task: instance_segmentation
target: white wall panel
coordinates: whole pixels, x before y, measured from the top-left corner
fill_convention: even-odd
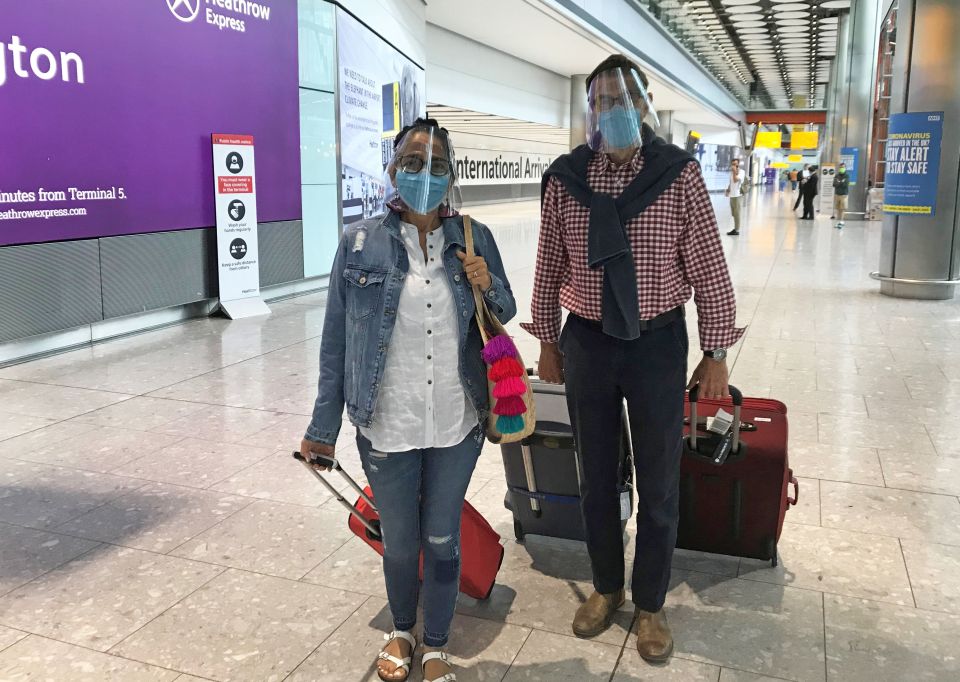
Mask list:
[[[339,4],[359,19],[419,66],[424,66],[427,60],[426,47],[426,6],[422,0],[340,0]]]
[[[441,104],[528,121],[561,127],[569,127],[569,79],[434,25],[427,24],[427,100],[431,103]]]

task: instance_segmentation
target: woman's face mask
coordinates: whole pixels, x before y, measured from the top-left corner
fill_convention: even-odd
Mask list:
[[[606,143],[612,148],[623,149],[638,145],[641,138],[641,125],[639,112],[629,111],[620,103],[607,110],[600,113],[598,123],[600,131]]]
[[[450,180],[450,173],[440,176],[432,175],[427,167],[419,172],[410,172],[398,170],[396,174],[396,185],[399,196],[410,209],[419,214],[427,214],[438,208],[445,198]]]

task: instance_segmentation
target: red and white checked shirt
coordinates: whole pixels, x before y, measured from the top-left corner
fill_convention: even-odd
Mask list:
[[[699,167],[690,163],[660,197],[626,225],[636,265],[640,317],[646,320],[685,304],[693,294],[697,308],[701,349],[729,348],[742,336],[743,330],[735,327],[736,306],[734,293],[721,244],[717,222]],[[544,196],[532,308],[533,323],[520,326],[543,342],[553,343],[558,340],[561,328],[561,306],[582,318],[601,321],[603,268],[593,269],[588,266],[589,210],[572,197],[557,177],[550,177]],[[588,183],[593,190],[619,196],[644,165],[640,150],[630,162],[617,167],[605,154],[596,154],[588,166]]]

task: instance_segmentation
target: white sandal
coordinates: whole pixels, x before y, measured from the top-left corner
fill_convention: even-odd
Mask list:
[[[430,661],[439,659],[452,668],[448,655],[442,651],[435,651],[423,654],[421,665],[424,677],[424,682],[456,682],[456,675],[452,672],[444,674],[443,676],[430,680],[426,680],[425,666]]]
[[[403,669],[406,673],[403,678],[385,677],[381,673],[378,666],[378,676],[385,682],[402,682],[409,677],[412,659],[413,654],[417,646],[417,642],[415,638],[410,632],[404,631],[396,630],[388,634],[384,635],[384,639],[388,644],[397,639],[402,639],[408,642],[411,646],[411,651],[410,655],[402,659],[395,657],[383,650],[378,654],[377,661],[381,660],[389,662],[397,666],[393,672]]]

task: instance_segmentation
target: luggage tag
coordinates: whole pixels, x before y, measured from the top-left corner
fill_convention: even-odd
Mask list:
[[[713,464],[718,466],[723,465],[731,453],[733,445],[733,436],[732,432],[728,430],[722,437],[711,457],[711,460]]]

